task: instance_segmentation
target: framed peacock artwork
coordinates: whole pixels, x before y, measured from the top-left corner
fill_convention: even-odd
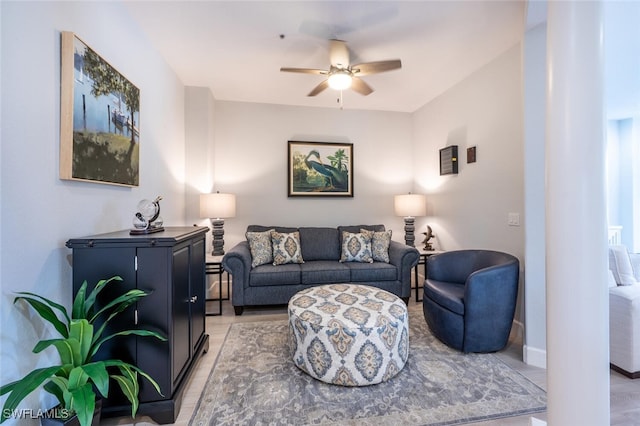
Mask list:
[[[353,143],[312,142],[288,141],[288,197],[316,197],[320,196],[333,197],[353,197]]]

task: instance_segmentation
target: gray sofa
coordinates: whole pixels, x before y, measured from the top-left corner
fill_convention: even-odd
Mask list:
[[[343,232],[359,233],[361,229],[376,231],[385,231],[384,225],[366,225],[330,227],[303,227],[297,228],[287,227],[250,225],[246,232],[262,232],[272,229],[282,233],[299,232],[303,263],[276,265],[268,264],[252,267],[252,257],[248,241],[240,242],[225,254],[222,261],[223,268],[232,276],[232,302],[236,315],[241,315],[245,306],[286,304],[295,293],[308,287],[332,283],[347,283],[352,282],[384,289],[408,301],[411,291],[411,270],[419,261],[419,252],[414,248],[392,240],[388,249],[389,263],[381,262],[366,263],[354,262],[340,262]]]

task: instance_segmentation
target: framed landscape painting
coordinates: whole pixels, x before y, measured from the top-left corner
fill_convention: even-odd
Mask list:
[[[325,196],[330,197],[353,197],[353,143],[306,142],[288,141],[288,197],[295,197],[299,196],[310,197]]]
[[[61,179],[86,181],[127,186],[139,186],[139,136],[140,94],[139,89],[75,35],[71,32],[61,32],[61,115],[60,138],[60,168],[59,173]]]

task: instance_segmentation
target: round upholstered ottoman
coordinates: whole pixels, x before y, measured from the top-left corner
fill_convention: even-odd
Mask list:
[[[346,386],[362,386],[380,383],[393,377],[402,370],[408,357],[409,345],[408,313],[405,303],[398,297],[386,291],[369,286],[350,284],[330,284],[303,290],[293,296],[288,303],[290,346],[293,360],[296,366],[311,376],[324,382]]]

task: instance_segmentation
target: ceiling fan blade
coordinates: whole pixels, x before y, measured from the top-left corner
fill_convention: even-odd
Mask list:
[[[389,60],[357,64],[352,67],[353,72],[359,76],[361,76],[384,72],[393,70],[401,68],[401,60]]]
[[[313,89],[307,96],[312,97],[310,96],[315,96],[325,90],[328,86],[328,80],[325,80],[322,82]]]
[[[365,82],[361,79],[353,76],[351,85],[351,89],[360,94],[366,96],[373,92],[373,89]]]
[[[330,59],[331,65],[337,68],[347,68],[349,65],[349,52],[345,41],[333,39],[330,42]]]
[[[329,73],[325,70],[318,69],[300,68],[295,68],[281,67],[280,70],[282,72],[288,72],[301,73],[308,74],[325,75]]]

